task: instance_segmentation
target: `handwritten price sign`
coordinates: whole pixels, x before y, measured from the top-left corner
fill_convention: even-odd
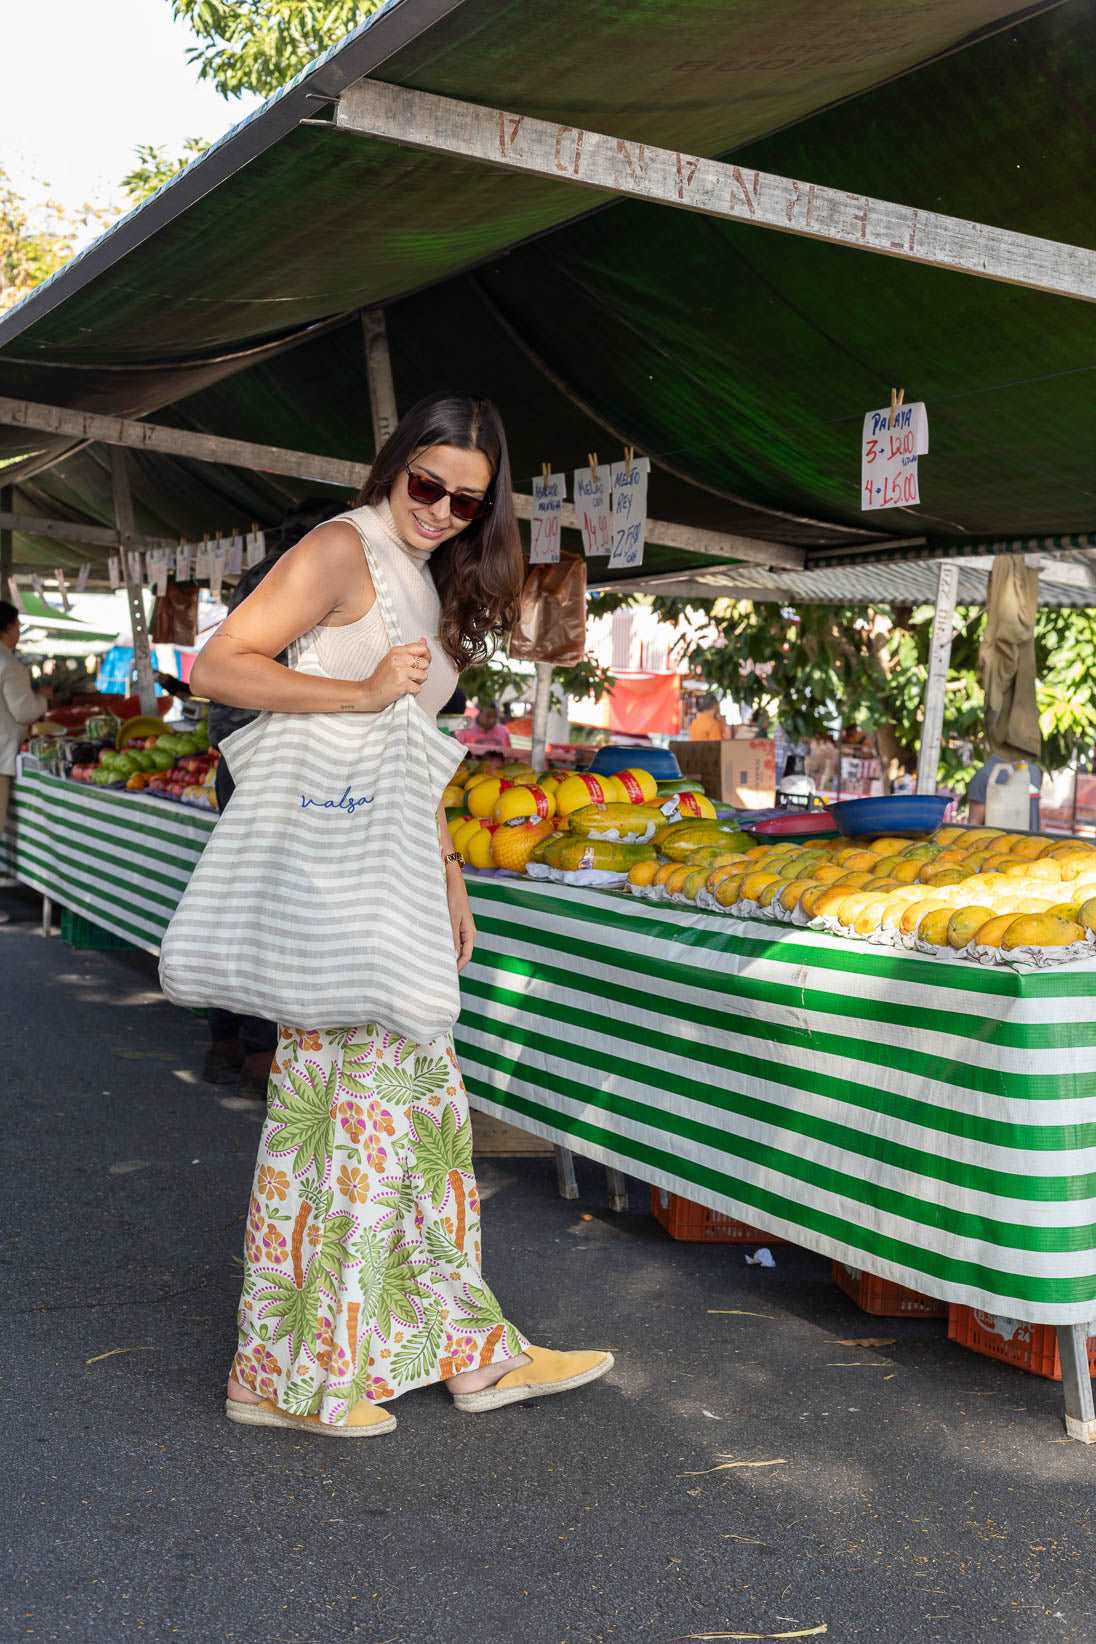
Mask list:
[[[866,510],[919,505],[918,458],[929,450],[927,415],[923,401],[898,407],[892,427],[890,407],[867,413],[863,421],[861,464],[861,509]]]
[[[556,563],[560,560],[561,524],[562,503],[566,494],[565,474],[560,473],[532,479],[534,510],[531,522],[531,538],[530,565]]]
[[[613,538],[608,568],[637,568],[642,566],[647,518],[647,497],[650,462],[648,458],[638,458],[629,463],[615,463],[610,466]]]
[[[584,552],[587,558],[608,556],[611,552],[613,543],[611,513],[610,476],[607,468],[598,467],[596,480],[590,467],[574,470],[574,502],[577,519],[582,535]]]

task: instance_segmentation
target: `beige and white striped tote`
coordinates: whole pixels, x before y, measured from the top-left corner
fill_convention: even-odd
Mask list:
[[[166,997],[181,1006],[214,1006],[305,1028],[335,1028],[373,1022],[419,1043],[452,1029],[459,1011],[459,987],[436,818],[441,795],[465,753],[408,695],[375,715],[265,713],[227,738],[222,748],[237,786],[189,882],[161,945],[160,978]],[[402,643],[365,511],[356,515],[390,646]]]

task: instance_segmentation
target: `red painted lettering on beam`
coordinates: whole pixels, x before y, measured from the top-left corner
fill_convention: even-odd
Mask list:
[[[584,136],[584,131],[569,127],[562,126],[557,128],[554,159],[557,171],[564,173],[571,172],[574,176],[579,176]],[[573,133],[575,137],[574,154],[570,163],[564,160],[562,151],[565,136]]]
[[[861,211],[852,213],[852,223],[860,225],[860,233],[859,237],[862,242],[866,242],[868,225],[870,214],[870,205],[865,197]]]
[[[692,189],[698,171],[700,162],[698,158],[683,155],[675,150],[676,192],[678,199],[684,201],[687,191]]]
[[[616,154],[623,159],[632,178],[637,179],[646,169],[645,145],[634,146],[626,141],[618,139],[616,143]]]
[[[752,190],[745,178],[740,167],[736,165],[732,169],[732,177],[751,216],[756,215],[756,206],[755,202],[760,180],[757,171],[753,175],[753,185]],[[730,210],[736,209],[733,193],[730,203]]]
[[[501,111],[498,117],[499,127],[498,136],[501,155],[505,158],[514,147],[519,132],[525,117],[509,115]]]

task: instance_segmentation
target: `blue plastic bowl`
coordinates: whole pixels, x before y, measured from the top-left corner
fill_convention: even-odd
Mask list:
[[[848,800],[829,804],[827,808],[842,834],[848,837],[868,835],[893,835],[924,838],[940,826],[952,797],[949,793],[932,795],[902,794]]]
[[[680,779],[682,773],[675,754],[671,750],[657,747],[630,747],[608,746],[599,749],[589,769],[593,774],[611,776],[623,769],[635,768],[647,771],[656,782]]]

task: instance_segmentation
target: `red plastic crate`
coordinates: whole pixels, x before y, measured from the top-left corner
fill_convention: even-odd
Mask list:
[[[1052,1325],[1030,1323],[992,1315],[963,1305],[951,1304],[948,1310],[948,1339],[979,1353],[1046,1379],[1061,1381],[1062,1373],[1056,1331]],[[1087,1345],[1090,1373],[1096,1376],[1096,1337],[1090,1337]]]
[[[833,1282],[865,1312],[879,1317],[944,1317],[947,1313],[947,1304],[877,1276],[834,1261],[832,1265]]]
[[[741,1244],[782,1245],[788,1241],[663,1189],[651,1187],[651,1213],[673,1238],[680,1241]]]

